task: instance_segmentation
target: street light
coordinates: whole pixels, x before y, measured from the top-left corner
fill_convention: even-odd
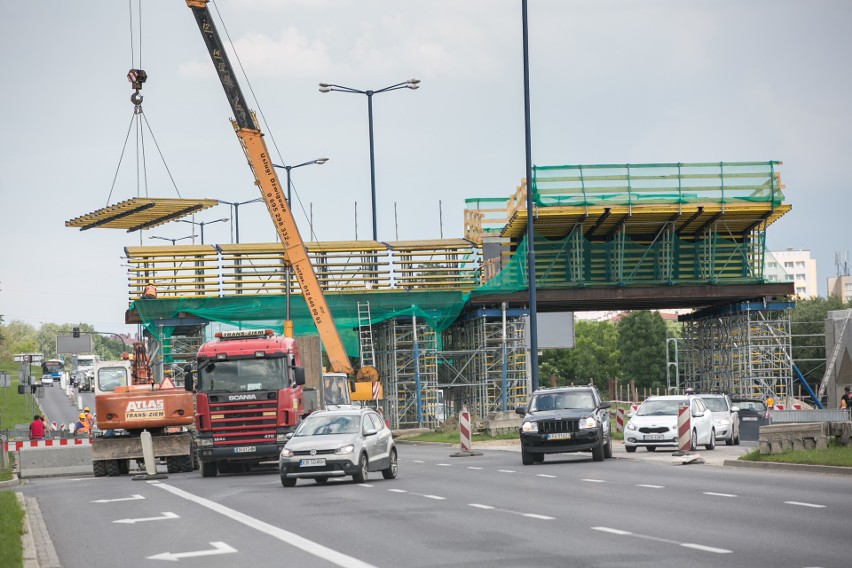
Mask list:
[[[236,237],[236,243],[239,244],[239,206],[246,204],[263,201],[263,197],[259,197],[254,199],[240,202],[231,202],[219,199],[217,201],[220,203],[224,203],[234,208],[235,229]]]
[[[333,92],[333,91],[366,95],[368,102],[368,113],[369,133],[371,180],[372,225],[373,231],[372,237],[375,242],[377,238],[376,201],[374,144],[372,100],[372,95],[406,88],[413,90],[419,89],[420,79],[410,79],[410,80],[392,85],[378,90],[361,90],[329,83],[319,83],[319,91],[323,93]]]
[[[178,221],[187,223],[199,226],[200,230],[201,244],[204,244],[204,226],[210,224],[221,222],[225,222],[231,220],[228,218],[223,218],[210,221],[203,221],[199,222],[188,220],[182,219],[178,219]]]
[[[149,239],[156,239],[170,241],[174,245],[176,245],[176,242],[187,239],[193,238],[197,235],[190,235],[178,238],[171,238],[159,236],[149,236]]]
[[[327,162],[330,158],[322,157],[321,158],[294,165],[282,165],[272,164],[274,168],[286,169],[287,203],[291,210],[291,216],[292,214],[291,185],[290,170],[304,166],[316,164],[321,165]],[[290,297],[291,293],[290,276],[290,269],[289,262],[285,268],[285,319],[290,322]]]

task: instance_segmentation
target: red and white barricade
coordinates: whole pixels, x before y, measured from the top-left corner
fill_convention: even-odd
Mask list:
[[[4,452],[13,451],[18,452],[22,449],[39,448],[72,446],[87,445],[91,445],[91,438],[81,438],[77,439],[42,440],[16,441],[9,441],[4,444]]]
[[[617,408],[616,411],[615,421],[616,423],[616,432],[624,432],[625,422],[625,410],[622,408]]]
[[[692,450],[691,433],[690,406],[687,404],[678,407],[678,418],[677,422],[678,430],[678,452],[689,452]]]
[[[460,447],[462,452],[470,452],[471,448],[471,435],[470,414],[464,405],[459,416]]]

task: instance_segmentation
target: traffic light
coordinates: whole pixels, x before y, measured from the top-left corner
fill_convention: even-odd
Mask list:
[[[73,337],[75,338],[79,338],[80,336],[80,328],[78,327],[74,327],[73,330]]]

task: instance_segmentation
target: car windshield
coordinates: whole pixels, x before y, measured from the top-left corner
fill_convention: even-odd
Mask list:
[[[701,397],[707,407],[714,412],[724,412],[728,411],[728,407],[726,401],[722,398],[705,398]]]
[[[203,392],[240,392],[266,390],[277,390],[288,386],[287,375],[284,358],[263,358],[261,359],[247,359],[211,361],[199,367],[199,378],[198,391]]]
[[[636,411],[636,416],[678,415],[678,406],[689,404],[684,400],[646,400]]]
[[[360,416],[346,415],[347,416],[334,415],[324,416],[316,415],[311,416],[304,420],[295,433],[293,437],[298,437],[333,434],[353,434],[359,432]]]
[[[764,412],[766,409],[766,404],[760,401],[737,401],[733,403],[741,410],[748,410],[760,412]]]
[[[534,396],[531,402],[530,407],[530,412],[566,409],[594,409],[595,406],[593,397],[590,392],[566,392],[562,393],[553,393],[541,394]]]

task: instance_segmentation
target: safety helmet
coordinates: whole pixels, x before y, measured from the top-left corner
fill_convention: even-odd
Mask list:
[[[89,407],[85,407],[84,410],[85,412],[89,412],[90,411]]]
[[[85,419],[86,417],[84,413],[81,413],[79,416],[80,419]]]

